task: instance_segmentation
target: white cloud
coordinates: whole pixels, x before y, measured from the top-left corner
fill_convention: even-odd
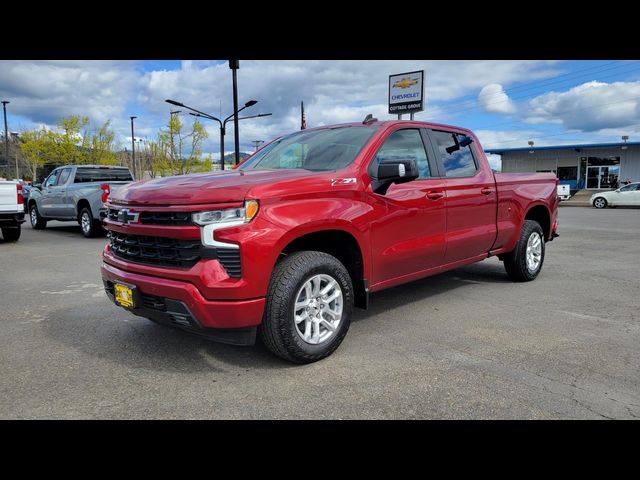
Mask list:
[[[250,149],[253,139],[268,140],[276,136],[299,128],[300,120],[299,104],[304,101],[308,127],[341,122],[360,121],[370,112],[381,120],[395,118],[387,113],[388,75],[413,70],[425,69],[426,111],[416,115],[417,119],[444,122],[452,116],[440,104],[465,95],[472,95],[483,87],[493,84],[507,85],[516,82],[526,82],[551,77],[559,72],[555,61],[317,61],[299,60],[295,61],[242,61],[238,74],[239,100],[241,105],[249,99],[257,99],[259,103],[245,111],[247,115],[272,112],[272,117],[241,120],[241,149]],[[184,61],[178,70],[159,70],[143,72],[135,61],[0,61],[0,95],[11,100],[10,113],[28,121],[53,125],[58,119],[71,114],[88,115],[95,124],[111,119],[121,145],[127,145],[126,138],[130,136],[129,115],[139,116],[135,122],[136,136],[152,138],[160,127],[167,123],[170,109],[176,109],[163,101],[172,98],[211,114],[226,117],[231,111],[231,73],[226,62],[198,61]],[[210,135],[203,147],[206,151],[219,152],[219,133],[217,123],[204,120]],[[227,131],[227,152],[233,143],[233,129],[230,121]],[[184,112],[181,117],[189,125],[193,119]]]
[[[126,115],[125,107],[136,81],[135,62],[131,61],[1,61],[0,66],[0,92],[4,98],[10,99],[11,114],[27,118],[36,123],[54,124],[63,117],[71,115],[88,115],[93,122],[100,123]]]
[[[508,115],[516,112],[516,106],[506,93],[502,85],[495,83],[484,86],[478,96],[478,101],[481,107],[486,111],[492,113],[506,114]]]
[[[529,101],[525,121],[532,123],[552,122],[561,123],[565,129],[573,129],[585,132],[592,132],[605,129],[617,129],[634,126],[640,123],[640,82],[625,82],[605,83],[593,81],[575,87],[565,92],[548,92]]]

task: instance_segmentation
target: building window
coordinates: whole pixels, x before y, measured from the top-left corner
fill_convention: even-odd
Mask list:
[[[563,180],[568,181],[573,180],[577,180],[578,177],[577,166],[572,166],[568,167],[558,167],[558,176],[559,180]]]
[[[588,166],[605,166],[620,165],[620,156],[602,157],[593,157],[589,156],[591,157],[587,157],[587,162]]]

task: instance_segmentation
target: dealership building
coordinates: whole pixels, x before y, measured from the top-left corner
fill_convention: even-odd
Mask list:
[[[502,149],[487,149],[486,153],[501,155],[502,164],[501,172],[552,172],[556,174],[562,184],[567,184],[572,191],[586,189],[595,190],[616,188],[620,182],[627,180],[634,182],[640,181],[640,142],[588,144],[516,148]]]

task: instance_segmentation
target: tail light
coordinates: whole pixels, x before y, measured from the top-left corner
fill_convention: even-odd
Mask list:
[[[22,193],[23,187],[21,184],[18,184],[17,187],[17,204],[21,205],[24,202]]]
[[[101,183],[100,188],[102,191],[101,199],[102,203],[106,203],[110,193],[110,188],[109,184],[102,184]]]

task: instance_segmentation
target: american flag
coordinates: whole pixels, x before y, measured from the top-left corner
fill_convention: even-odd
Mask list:
[[[301,130],[307,129],[306,128],[306,120],[304,110],[304,105],[302,101],[301,103]]]

